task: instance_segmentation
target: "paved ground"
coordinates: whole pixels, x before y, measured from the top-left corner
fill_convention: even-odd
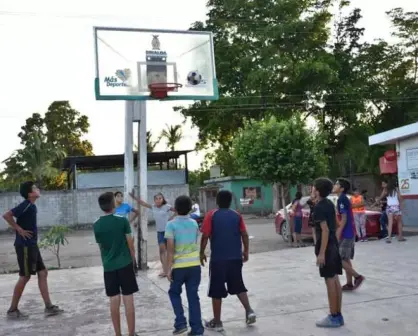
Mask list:
[[[312,248],[290,249],[254,254],[245,268],[245,280],[250,293],[250,300],[258,315],[258,323],[249,329],[243,324],[243,313],[236,298],[229,298],[224,302],[223,317],[227,335],[252,335],[315,336],[343,335],[358,336],[374,335],[395,336],[413,336],[418,334],[418,322],[416,315],[418,308],[418,237],[411,237],[407,242],[388,245],[379,241],[357,244],[355,265],[367,278],[363,287],[357,292],[344,294],[343,304],[346,326],[338,330],[319,330],[313,324],[327,312],[327,300],[324,285],[318,275]],[[30,320],[23,322],[12,322],[0,318],[1,336],[59,335],[63,336],[112,335],[107,299],[104,294],[101,267],[92,267],[50,272],[50,288],[54,301],[67,310],[62,316],[45,319],[36,281],[30,282],[22,300],[21,309],[32,314]],[[160,336],[171,334],[173,316],[167,294],[168,282],[157,277],[157,269],[152,267],[150,271],[139,275],[140,292],[136,296],[137,328],[141,335]],[[5,311],[8,306],[16,275],[0,275],[0,311]],[[207,288],[207,268],[205,268],[201,288],[201,301],[204,318],[211,318],[211,303],[205,295]],[[216,335],[209,332],[205,335]]]
[[[101,262],[98,248],[91,230],[84,230],[75,232],[68,237],[70,244],[61,249],[61,260],[63,268],[74,267],[72,268],[95,266],[100,266]],[[251,241],[252,245],[252,253],[257,253],[277,250],[289,247],[283,241],[281,237],[275,233],[273,219],[248,219],[247,224],[249,232],[252,237]],[[14,236],[9,234],[0,235],[0,274],[16,270],[17,266],[16,258],[13,246]],[[159,260],[156,237],[155,227],[150,227],[148,246],[148,259],[151,261]],[[48,267],[57,267],[57,262],[54,256],[48,250],[41,253]]]

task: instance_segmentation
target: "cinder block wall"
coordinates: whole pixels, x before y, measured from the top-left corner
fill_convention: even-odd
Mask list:
[[[41,198],[37,201],[38,213],[38,227],[48,227],[59,224],[71,226],[80,225],[91,224],[99,217],[101,213],[97,203],[97,199],[102,192],[123,190],[123,186],[119,188],[102,188],[56,191],[43,191]],[[182,195],[189,195],[189,185],[163,185],[161,186],[148,186],[148,202],[152,203],[154,195],[159,192],[163,193],[169,204],[173,204],[176,197]],[[14,207],[22,201],[21,196],[17,193],[0,193],[0,215]],[[5,230],[9,227],[4,220],[0,218],[0,230]],[[151,211],[148,211],[149,220],[153,220]]]

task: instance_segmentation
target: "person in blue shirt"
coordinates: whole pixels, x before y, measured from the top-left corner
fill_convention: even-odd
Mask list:
[[[347,192],[349,192],[351,185],[347,179],[339,178],[334,185],[334,190],[338,195],[337,208],[342,220],[339,223],[337,231],[337,237],[340,241],[339,245],[341,260],[342,258],[342,264],[346,274],[347,282],[342,288],[343,291],[351,291],[356,289],[361,286],[365,279],[364,277],[356,272],[352,264],[352,260],[354,259],[355,249],[355,242],[356,232],[355,228],[351,202],[347,196]],[[354,283],[352,282],[354,277]]]
[[[132,207],[127,203],[124,203],[124,197],[122,192],[118,191],[113,195],[115,196],[116,206],[115,211],[115,215],[121,216],[127,219],[132,224],[138,216],[140,212],[136,209]],[[138,225],[134,224],[135,228]],[[132,214],[133,212],[133,216],[129,216]]]
[[[41,295],[45,304],[45,315],[48,316],[56,315],[63,312],[59,307],[51,303],[48,287],[47,277],[48,273],[44,263],[37,243],[38,239],[37,218],[37,208],[35,203],[40,196],[40,191],[32,181],[28,181],[21,184],[20,189],[20,193],[24,200],[18,205],[4,214],[3,217],[5,220],[16,233],[15,243],[14,243],[19,269],[19,278],[15,286],[11,304],[6,316],[11,319],[24,319],[29,316],[21,312],[18,308],[19,302],[24,290],[32,275],[37,274],[39,287]]]

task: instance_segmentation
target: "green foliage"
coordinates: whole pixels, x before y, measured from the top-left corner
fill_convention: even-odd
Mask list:
[[[26,146],[22,149],[15,151],[17,152],[5,161],[6,167],[11,167],[20,168],[18,171],[17,169],[12,173],[8,173],[7,177],[11,179],[11,181],[19,181],[25,179],[31,179],[36,181],[37,185],[42,187],[45,178],[55,178],[59,176],[59,170],[53,166],[55,161],[63,159],[65,156],[65,152],[47,142],[44,135],[39,130],[32,133],[32,137],[26,142]]]
[[[231,150],[236,131],[249,122],[264,120],[274,116],[278,120],[287,120],[300,110],[305,118],[314,119],[320,130],[327,135],[326,153],[330,172],[334,176],[358,172],[377,172],[378,158],[386,148],[368,146],[368,136],[418,121],[418,12],[406,12],[399,7],[387,12],[396,42],[378,41],[366,43],[361,40],[365,29],[359,25],[362,17],[361,10],[354,8],[347,14],[346,10],[351,1],[330,1],[210,0],[208,4],[208,18],[206,22],[197,22],[192,25],[191,30],[209,30],[214,33],[215,55],[220,93],[220,101],[212,102],[199,101],[186,108],[175,108],[199,128],[199,141],[197,148],[208,148],[214,150],[207,158],[210,162],[221,165],[224,174],[235,174],[238,168]],[[332,7],[337,2],[340,12],[334,18],[335,25],[332,37],[328,28],[332,18]]]
[[[243,126],[247,120],[259,120],[274,115],[278,119],[288,118],[306,104],[306,91],[315,89],[317,82],[323,82],[322,77],[328,78],[332,76],[332,68],[321,60],[325,56],[329,32],[328,25],[332,16],[330,12],[332,1],[304,0],[275,1],[271,0],[248,1],[244,0],[209,0],[208,5],[208,18],[205,23],[197,22],[190,28],[194,30],[208,30],[214,32],[215,57],[220,94],[220,100],[213,102],[199,101],[186,108],[179,107],[175,109],[190,119],[199,128],[199,140],[198,149],[215,145],[215,161],[222,164],[222,170],[232,174],[236,168],[230,165],[234,160],[230,155],[231,144],[236,131]]]
[[[43,249],[47,249],[51,251],[55,255],[57,259],[57,264],[58,268],[61,268],[60,251],[60,247],[65,245],[69,243],[65,236],[72,231],[66,226],[62,225],[56,225],[51,228],[44,236],[39,243],[39,247]]]
[[[199,196],[199,188],[204,186],[204,181],[210,179],[210,170],[206,169],[201,168],[201,169],[194,171],[190,171],[189,174],[189,184],[190,194],[193,198]]]
[[[272,117],[264,121],[257,121],[246,124],[244,128],[234,140],[234,154],[244,174],[249,177],[261,180],[265,183],[280,183],[284,185],[293,185],[310,182],[316,177],[325,173],[327,160],[324,154],[324,146],[325,142],[323,137],[312,130],[307,129],[301,119],[295,118],[279,122],[276,118]]]
[[[156,146],[157,146],[161,139],[161,135],[155,142],[153,139],[152,133],[151,131],[147,131],[146,135],[147,137],[147,152],[154,152]]]
[[[165,139],[167,148],[171,150],[171,151],[175,151],[175,149],[176,145],[180,142],[183,137],[182,128],[181,130],[181,125],[176,125],[172,126],[166,125],[166,129],[163,130],[160,137]]]
[[[31,117],[26,120],[25,125],[21,127],[21,131],[18,135],[24,148],[15,151],[9,158],[5,160],[5,169],[1,172],[2,190],[16,190],[19,183],[28,178],[33,178],[46,189],[61,189],[65,187],[65,174],[59,171],[62,165],[62,161],[65,156],[78,156],[93,155],[92,146],[90,142],[81,138],[88,132],[89,125],[87,117],[71,107],[68,101],[55,101],[49,107],[43,118],[40,113],[34,113]]]

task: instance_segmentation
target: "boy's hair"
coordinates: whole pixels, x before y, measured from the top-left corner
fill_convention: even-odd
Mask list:
[[[119,195],[123,196],[123,193],[121,191],[117,191],[114,193],[114,197],[117,197]]]
[[[20,194],[24,199],[28,199],[30,192],[31,194],[33,190],[34,182],[32,181],[26,181],[20,185]]]
[[[358,188],[354,187],[353,186],[352,191],[353,193],[359,191]]]
[[[189,196],[184,195],[176,198],[175,203],[175,208],[178,215],[184,216],[188,214],[191,211],[192,207],[192,202]]]
[[[164,196],[161,192],[157,193],[155,196],[154,194],[154,201],[157,196],[161,196],[163,200],[162,202],[162,206],[163,205],[167,204],[167,202]]]
[[[108,213],[112,211],[115,207],[115,197],[113,193],[111,192],[108,192],[101,194],[98,199],[98,202],[100,207],[102,211]]]
[[[295,200],[300,200],[301,199],[303,195],[302,196],[302,192],[298,191],[297,191],[295,195]]]
[[[330,195],[333,189],[333,183],[330,179],[326,178],[319,178],[314,181],[314,186],[315,188],[318,192],[320,196],[320,197],[325,198]]]
[[[220,190],[222,191],[219,191],[216,198],[216,202],[219,208],[226,208],[226,209],[230,208],[232,201],[232,194],[230,191],[224,190]]]
[[[344,190],[344,191],[342,192],[347,193],[349,192],[351,187],[351,183],[347,179],[343,178],[339,178],[338,177],[337,182]]]

